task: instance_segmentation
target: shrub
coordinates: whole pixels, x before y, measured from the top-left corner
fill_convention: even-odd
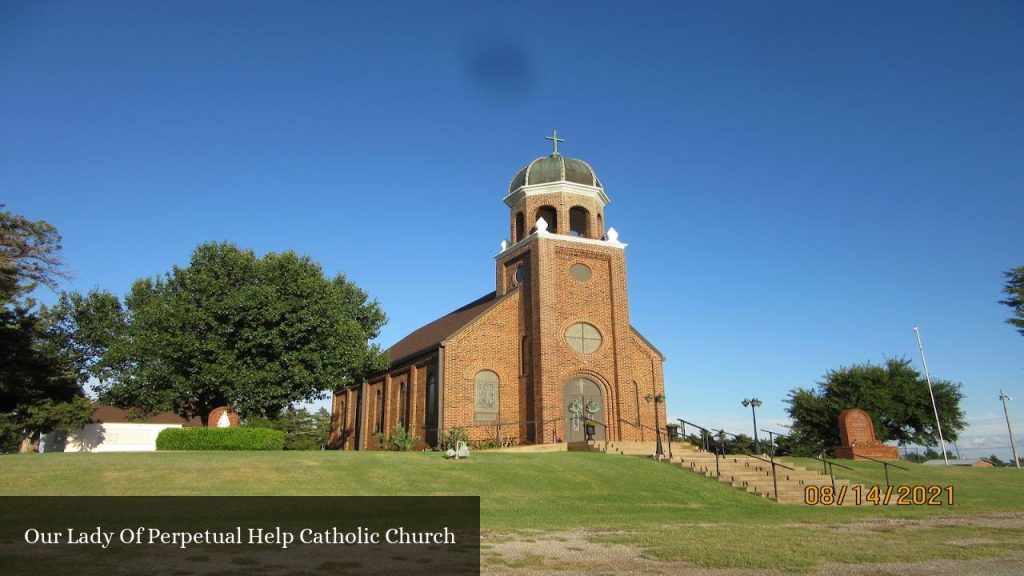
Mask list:
[[[384,434],[376,434],[381,446],[388,450],[401,451],[412,451],[415,445],[419,442],[420,438],[413,435],[401,426],[396,426],[389,437],[385,437]]]
[[[236,427],[226,428],[167,428],[158,435],[156,443],[157,450],[282,450],[284,446],[284,432],[261,428]]]
[[[285,433],[284,450],[318,450],[327,444],[330,433],[330,414],[322,407],[314,414],[303,408],[288,407],[275,418],[270,418],[259,416],[246,419],[243,426],[253,428],[265,428],[279,430]]]
[[[463,428],[459,427],[452,427],[443,432],[440,440],[440,449],[443,451],[450,449],[456,449],[459,441],[465,442],[469,445],[469,439],[467,431]]]

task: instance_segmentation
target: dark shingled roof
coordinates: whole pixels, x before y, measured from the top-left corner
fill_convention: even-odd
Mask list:
[[[492,292],[414,331],[396,343],[386,351],[393,363],[426,351],[435,347],[450,336],[482,314],[496,302],[496,293]]]
[[[131,411],[104,404],[94,404],[93,419],[94,423],[126,423],[149,424],[181,424],[187,426],[202,426],[199,418],[195,417],[187,421],[173,412],[164,412],[152,414],[138,418],[132,418]]]

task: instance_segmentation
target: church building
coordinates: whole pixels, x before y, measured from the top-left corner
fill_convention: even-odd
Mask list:
[[[389,348],[390,368],[359,385],[337,391],[333,397],[331,446],[338,449],[372,450],[380,448],[377,434],[389,435],[399,425],[421,439],[420,447],[435,447],[447,428],[462,427],[473,441],[501,444],[540,444],[597,440],[653,440],[656,425],[665,426],[663,355],[629,323],[625,247],[614,228],[605,229],[608,196],[594,170],[584,161],[559,154],[557,132],[551,137],[554,153],[531,162],[514,175],[503,201],[509,208],[508,238],[495,258],[495,290],[414,331]]]

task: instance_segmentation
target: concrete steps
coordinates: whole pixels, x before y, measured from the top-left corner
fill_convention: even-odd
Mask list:
[[[667,443],[662,445],[666,455],[663,460],[726,484],[753,495],[774,500],[783,504],[805,505],[805,492],[810,486],[819,489],[824,487],[833,488],[832,478],[815,471],[799,466],[777,463],[775,479],[773,480],[771,463],[747,455],[729,455],[718,458],[717,467],[715,454],[701,449],[687,442],[672,442],[672,458],[667,457],[668,449]],[[656,442],[620,442],[597,443],[593,450],[614,454],[654,457],[656,449]],[[844,489],[849,493],[853,484],[846,480],[836,479],[833,485],[837,492]],[[842,505],[854,505],[851,497],[847,497]]]

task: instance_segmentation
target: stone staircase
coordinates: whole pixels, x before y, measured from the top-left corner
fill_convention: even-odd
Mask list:
[[[730,485],[745,492],[786,504],[805,504],[805,490],[810,486],[832,488],[832,481],[829,476],[799,466],[778,462],[776,468],[777,494],[772,476],[771,463],[749,456],[741,455],[728,455],[718,458],[717,468],[715,453],[705,451],[687,442],[672,442],[672,458],[667,456],[669,450],[667,443],[662,446],[666,455],[662,460]],[[612,454],[653,457],[656,450],[655,442],[598,442],[590,445],[591,451],[601,451]],[[849,494],[852,485],[848,480],[835,479],[835,489],[839,491],[845,488],[847,495],[843,505],[853,505],[853,496]]]

